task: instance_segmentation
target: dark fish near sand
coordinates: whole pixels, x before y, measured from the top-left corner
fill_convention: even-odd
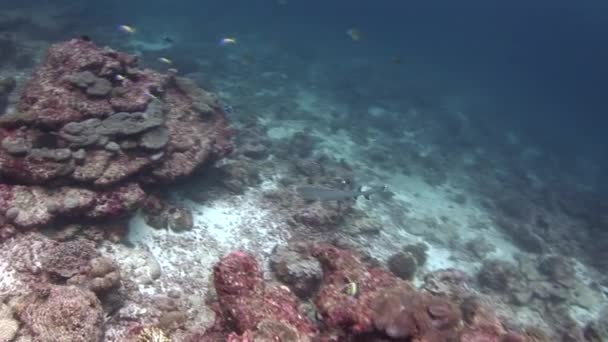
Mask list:
[[[300,197],[306,200],[335,201],[350,199],[356,199],[360,196],[362,196],[369,200],[370,199],[370,195],[387,191],[387,187],[385,186],[374,187],[364,190],[360,187],[356,190],[343,190],[326,188],[315,186],[300,186],[296,190]]]

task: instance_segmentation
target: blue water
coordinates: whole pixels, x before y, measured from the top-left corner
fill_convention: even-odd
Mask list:
[[[168,1],[131,1],[127,6],[120,1],[91,4],[84,15],[96,14],[95,27],[85,27],[84,31],[103,30],[100,25],[108,25],[107,31],[114,25],[127,22],[141,28],[142,34],[153,36],[169,32],[179,37],[180,42],[213,42],[223,36],[236,36],[242,40],[241,48],[255,50],[258,46],[272,45],[277,49],[272,56],[262,55],[261,59],[278,58],[277,54],[288,54],[312,62],[345,67],[354,59],[363,59],[370,73],[390,75],[391,87],[396,88],[416,71],[418,77],[431,79],[435,89],[472,91],[481,104],[476,115],[486,117],[490,115],[505,131],[512,128],[522,132],[528,140],[569,156],[590,152],[603,161],[606,155],[605,82],[608,75],[606,33],[608,29],[608,5],[600,1],[577,3],[566,1],[519,1],[500,4],[483,1],[461,1],[448,3],[444,1],[385,1],[381,3],[362,1],[305,2],[297,1],[233,1],[180,1],[178,5]],[[344,32],[351,27],[360,29],[363,39],[355,45]],[[390,62],[395,56],[404,59],[403,65],[395,66]],[[334,78],[344,77],[338,73],[349,71],[337,69]]]
[[[608,3],[604,1],[459,1],[337,0],[315,1],[289,0],[185,0],[23,1],[18,4],[0,0],[0,8],[15,10],[31,20],[1,29],[0,35],[15,35],[19,46],[42,46],[87,34],[95,43],[140,55],[142,66],[160,70],[169,68],[157,59],[168,58],[181,76],[193,78],[201,87],[217,93],[235,127],[247,127],[236,141],[251,139],[247,134],[250,127],[258,128],[262,145],[273,146],[275,155],[266,165],[251,163],[259,173],[288,169],[306,153],[278,154],[294,131],[310,133],[314,152],[320,154],[323,146],[353,166],[353,174],[364,180],[393,182],[398,204],[385,200],[362,207],[376,214],[404,218],[394,229],[409,229],[412,222],[442,220],[436,227],[450,229],[424,240],[434,247],[452,248],[453,219],[446,213],[435,213],[436,208],[452,210],[462,204],[464,218],[483,211],[496,224],[493,229],[467,226],[462,230],[483,236],[490,230],[533,256],[551,253],[573,257],[604,275],[608,269],[605,248],[608,241],[608,227],[605,176],[608,171]],[[608,278],[595,279],[594,295],[606,301]],[[117,25],[130,25],[137,30],[133,35],[117,31]],[[236,45],[219,46],[219,40],[234,36]],[[520,238],[519,231],[509,232],[509,226],[534,233]],[[442,195],[462,200],[443,206]],[[453,243],[463,245],[471,236],[464,233]],[[51,7],[57,10],[49,21],[41,20]],[[429,218],[407,216],[418,209]],[[14,67],[0,58],[0,69]],[[290,174],[292,183],[305,177]],[[527,249],[541,239],[542,247]],[[358,40],[347,32],[357,30]]]

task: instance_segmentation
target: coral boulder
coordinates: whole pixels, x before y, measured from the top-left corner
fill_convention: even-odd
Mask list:
[[[1,181],[0,214],[17,226],[33,227],[47,224],[59,216],[81,216],[98,219],[125,216],[144,201],[144,184],[169,182],[190,175],[199,165],[230,153],[229,131],[224,113],[216,97],[199,88],[190,80],[137,67],[137,57],[105,48],[100,48],[88,41],[75,39],[51,46],[43,63],[36,68],[31,78],[23,90],[16,111],[2,116],[0,120],[0,177],[6,181]]]

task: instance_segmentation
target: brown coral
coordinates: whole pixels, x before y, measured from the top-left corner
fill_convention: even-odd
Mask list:
[[[69,278],[79,273],[86,272],[91,259],[95,258],[98,254],[93,244],[86,240],[75,240],[55,244],[49,249],[44,252],[42,264],[45,270],[53,275],[65,278]]]
[[[445,299],[401,288],[396,288],[380,294],[373,302],[374,314],[373,318],[375,327],[392,338],[421,338],[425,336],[456,336],[456,328],[460,321],[460,314],[458,308]]]
[[[49,285],[23,299],[23,302],[19,305],[18,314],[25,327],[30,331],[35,341],[87,342],[100,341],[102,336],[103,312],[100,302],[92,292],[76,286]]]

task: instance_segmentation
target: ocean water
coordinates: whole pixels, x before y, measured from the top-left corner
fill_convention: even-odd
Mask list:
[[[16,104],[20,90],[50,44],[86,35],[96,44],[138,55],[142,66],[165,72],[170,67],[219,97],[235,130],[235,154],[167,190],[167,202],[192,210],[195,228],[185,232],[152,229],[139,213],[130,218],[129,244],[101,243],[97,248],[117,260],[124,277],[134,283],[121,315],[153,325],[159,317],[145,314],[151,298],[195,283],[190,297],[198,297],[198,314],[190,314],[189,321],[208,326],[213,320],[200,301],[211,292],[211,267],[224,255],[239,248],[252,252],[265,265],[274,248],[304,236],[312,242],[332,241],[364,253],[387,267],[392,256],[409,244],[425,243],[429,260],[418,268],[413,282],[423,288],[425,275],[444,268],[457,268],[469,273],[474,290],[492,300],[515,328],[530,323],[542,328],[557,341],[572,321],[582,333],[585,326],[603,327],[608,309],[608,202],[605,178],[608,171],[608,125],[606,101],[608,73],[608,4],[601,1],[510,1],[403,1],[191,0],[19,1],[0,0],[0,36],[12,41],[18,53],[0,52],[0,77],[17,77],[17,90],[8,97],[8,110]],[[386,185],[390,193],[349,202],[352,212],[323,208],[342,217],[321,227],[293,221],[294,211],[304,210],[301,204],[269,202],[272,193],[295,195],[297,186],[310,184],[337,189],[336,178],[347,179],[352,187]],[[127,330],[119,315],[108,323],[105,340],[121,341]],[[158,279],[149,282],[146,269],[163,269]],[[133,34],[118,31],[119,24],[134,27]],[[188,329],[183,327],[172,336],[178,342]],[[506,288],[495,284],[499,277],[508,277]],[[235,38],[235,44],[219,45],[222,38]],[[546,289],[548,282],[557,288],[554,293]],[[275,282],[270,270],[264,276]],[[171,65],[158,61],[169,58]]]

